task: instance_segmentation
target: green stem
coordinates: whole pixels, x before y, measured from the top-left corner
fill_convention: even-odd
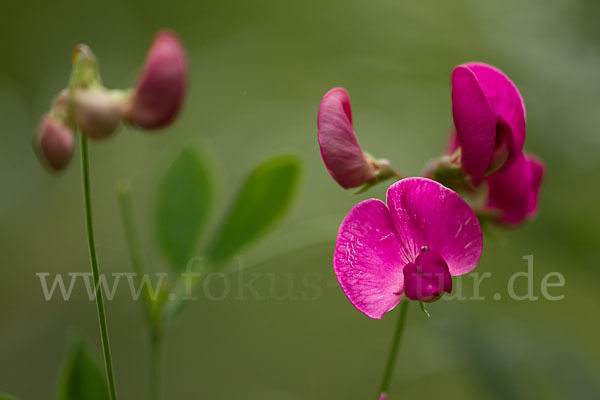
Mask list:
[[[148,323],[150,361],[148,366],[149,370],[149,398],[153,400],[159,400],[161,387],[161,317],[157,303],[153,300],[148,287],[144,284],[144,312]],[[143,283],[142,278],[146,273],[144,266],[139,238],[134,219],[130,185],[128,181],[123,181],[118,188],[118,195],[122,219],[131,260],[132,265],[137,279],[138,287]]]
[[[391,348],[389,354],[383,378],[378,395],[377,399],[380,399],[383,394],[387,396],[394,368],[396,363],[397,355],[403,331],[409,300],[407,299],[402,299],[401,301],[398,321]]]
[[[143,277],[145,276],[146,270],[144,266],[139,237],[134,219],[130,185],[128,181],[124,180],[119,184],[117,192],[121,211],[121,215],[131,262],[135,273],[138,287],[143,284]],[[146,316],[148,325],[151,331],[157,328],[153,318],[153,301],[148,285],[143,285],[144,305],[144,312]]]
[[[150,351],[151,358],[150,363],[150,400],[159,400],[161,397],[161,374],[162,350],[161,341],[162,337],[160,333],[155,333],[151,334]]]
[[[84,133],[81,133],[81,159],[83,186],[84,204],[85,208],[87,233],[89,250],[90,260],[95,287],[96,302],[101,336],[105,367],[109,387],[110,397],[113,400],[117,399],[112,363],[105,310],[102,291],[99,281],[99,271],[96,250],[94,235],[91,196],[89,167],[87,138]]]

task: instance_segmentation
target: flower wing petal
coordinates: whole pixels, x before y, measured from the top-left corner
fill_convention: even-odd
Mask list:
[[[544,172],[544,166],[537,158],[522,153],[508,169],[502,170],[490,175],[487,179],[489,187],[489,197],[487,208],[500,211],[500,220],[506,224],[511,225],[517,225],[527,218],[535,216],[537,209],[539,191]]]
[[[370,199],[357,204],[348,214],[342,223],[338,233],[333,263],[336,276],[345,294],[354,306],[370,318],[380,319],[387,312],[397,305],[401,297],[400,293],[403,285],[402,267],[408,262],[401,255],[396,231],[390,214],[386,206],[382,201],[375,199]]]

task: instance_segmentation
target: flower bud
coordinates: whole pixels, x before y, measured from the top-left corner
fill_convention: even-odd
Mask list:
[[[101,80],[99,75],[97,58],[88,46],[84,44],[78,44],[73,51],[73,69],[69,84],[69,88],[74,89],[91,88],[99,85]]]
[[[404,282],[404,292],[409,299],[424,302],[433,302],[439,299],[445,293],[450,293],[452,290],[452,281],[448,266],[444,259],[435,251],[424,248],[416,258],[414,263],[409,263],[403,268]]]
[[[376,169],[372,160],[363,151],[357,140],[352,121],[352,113],[349,94],[342,88],[334,88],[325,94],[321,102],[317,118],[318,132],[318,139],[322,158],[330,174],[336,182],[346,189],[360,186],[376,179]]]
[[[42,117],[39,129],[39,132],[36,143],[39,153],[44,163],[52,170],[56,172],[63,170],[68,164],[72,157],[74,149],[74,136],[69,128],[53,118],[47,115]]]
[[[185,96],[187,77],[187,63],[184,48],[175,34],[169,31],[162,31],[157,34],[150,50],[132,96],[125,111],[126,119],[131,123],[145,129],[158,129],[171,124],[178,114]]]
[[[120,125],[122,118],[122,112],[123,100],[107,91],[100,89],[92,89],[90,90],[77,90],[74,95],[74,108],[75,120],[82,132],[92,139],[105,139],[114,133]]]

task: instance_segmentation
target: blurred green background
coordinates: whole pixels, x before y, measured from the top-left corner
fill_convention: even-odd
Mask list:
[[[79,284],[71,301],[45,301],[35,272],[89,272],[77,153],[67,173],[57,178],[43,171],[30,146],[39,118],[68,79],[72,47],[80,41],[89,44],[99,57],[104,83],[111,88],[132,85],[155,30],[167,26],[179,32],[190,54],[191,84],[187,105],[178,122],[166,132],[147,134],[126,128],[110,141],[90,144],[97,235],[101,269],[106,273],[130,271],[114,187],[122,176],[131,179],[146,259],[155,271],[167,266],[156,249],[151,218],[158,181],[179,150],[190,144],[208,147],[217,159],[221,205],[225,205],[249,169],[268,156],[283,152],[300,154],[304,165],[302,190],[292,213],[273,235],[242,255],[248,273],[262,273],[255,286],[264,299],[236,300],[233,293],[221,301],[195,300],[168,332],[165,344],[165,390],[167,399],[367,399],[375,397],[391,338],[395,312],[378,321],[370,320],[351,306],[335,281],[331,261],[336,231],[346,212],[361,198],[384,195],[384,185],[362,196],[351,195],[336,186],[321,163],[316,137],[316,115],[321,96],[333,86],[346,86],[352,97],[356,128],[362,145],[372,154],[388,158],[404,172],[417,175],[425,162],[442,152],[452,122],[449,77],[454,65],[473,60],[486,61],[504,70],[519,86],[529,112],[526,148],[548,163],[538,220],[515,231],[499,231],[486,241],[478,273],[493,272],[479,289],[486,301],[441,301],[430,306],[431,321],[412,306],[391,390],[392,398],[490,399],[600,399],[599,283],[598,263],[600,174],[600,2],[595,0],[423,1],[262,1],[106,0],[101,2],[37,1],[3,2],[0,20],[0,182],[0,389],[24,399],[53,399],[70,327],[84,333],[100,353],[95,307]],[[107,307],[118,389],[123,399],[147,399],[145,365],[148,358],[142,311],[123,286]],[[534,254],[534,288],[539,297],[542,276],[555,270],[565,275],[566,287],[551,289],[551,294],[565,294],[563,301],[513,301],[505,293],[509,276],[526,268],[525,255]],[[470,278],[464,278],[465,293],[470,293]],[[300,298],[277,298],[291,291]],[[208,287],[219,294],[218,279]],[[213,224],[224,210],[215,210]],[[521,281],[517,293],[527,290]],[[493,293],[505,295],[495,302]]]

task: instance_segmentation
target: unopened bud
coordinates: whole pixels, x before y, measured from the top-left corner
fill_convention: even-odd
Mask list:
[[[346,189],[360,186],[376,180],[376,168],[370,157],[364,153],[357,139],[352,120],[352,113],[349,94],[344,88],[333,88],[325,94],[320,105],[317,119],[318,139],[322,158],[330,174],[339,185]]]
[[[72,157],[74,149],[74,138],[70,128],[53,118],[46,115],[42,117],[36,144],[38,148],[38,151],[44,162],[50,169],[56,172],[63,170],[68,164]]]
[[[98,72],[97,58],[88,46],[84,44],[80,44],[75,47],[73,54],[73,69],[69,84],[69,87],[78,89],[87,88],[92,88],[100,83],[100,78]]]
[[[155,38],[147,57],[142,71],[130,100],[127,105],[125,113],[127,121],[144,129],[159,129],[172,123],[179,113],[185,96],[187,79],[187,62],[184,48],[175,34],[169,31],[160,31]]]
[[[82,132],[92,139],[105,139],[114,133],[120,125],[122,118],[122,112],[123,100],[119,97],[101,89],[95,89],[93,90],[77,90],[74,95],[74,108],[75,120]]]

